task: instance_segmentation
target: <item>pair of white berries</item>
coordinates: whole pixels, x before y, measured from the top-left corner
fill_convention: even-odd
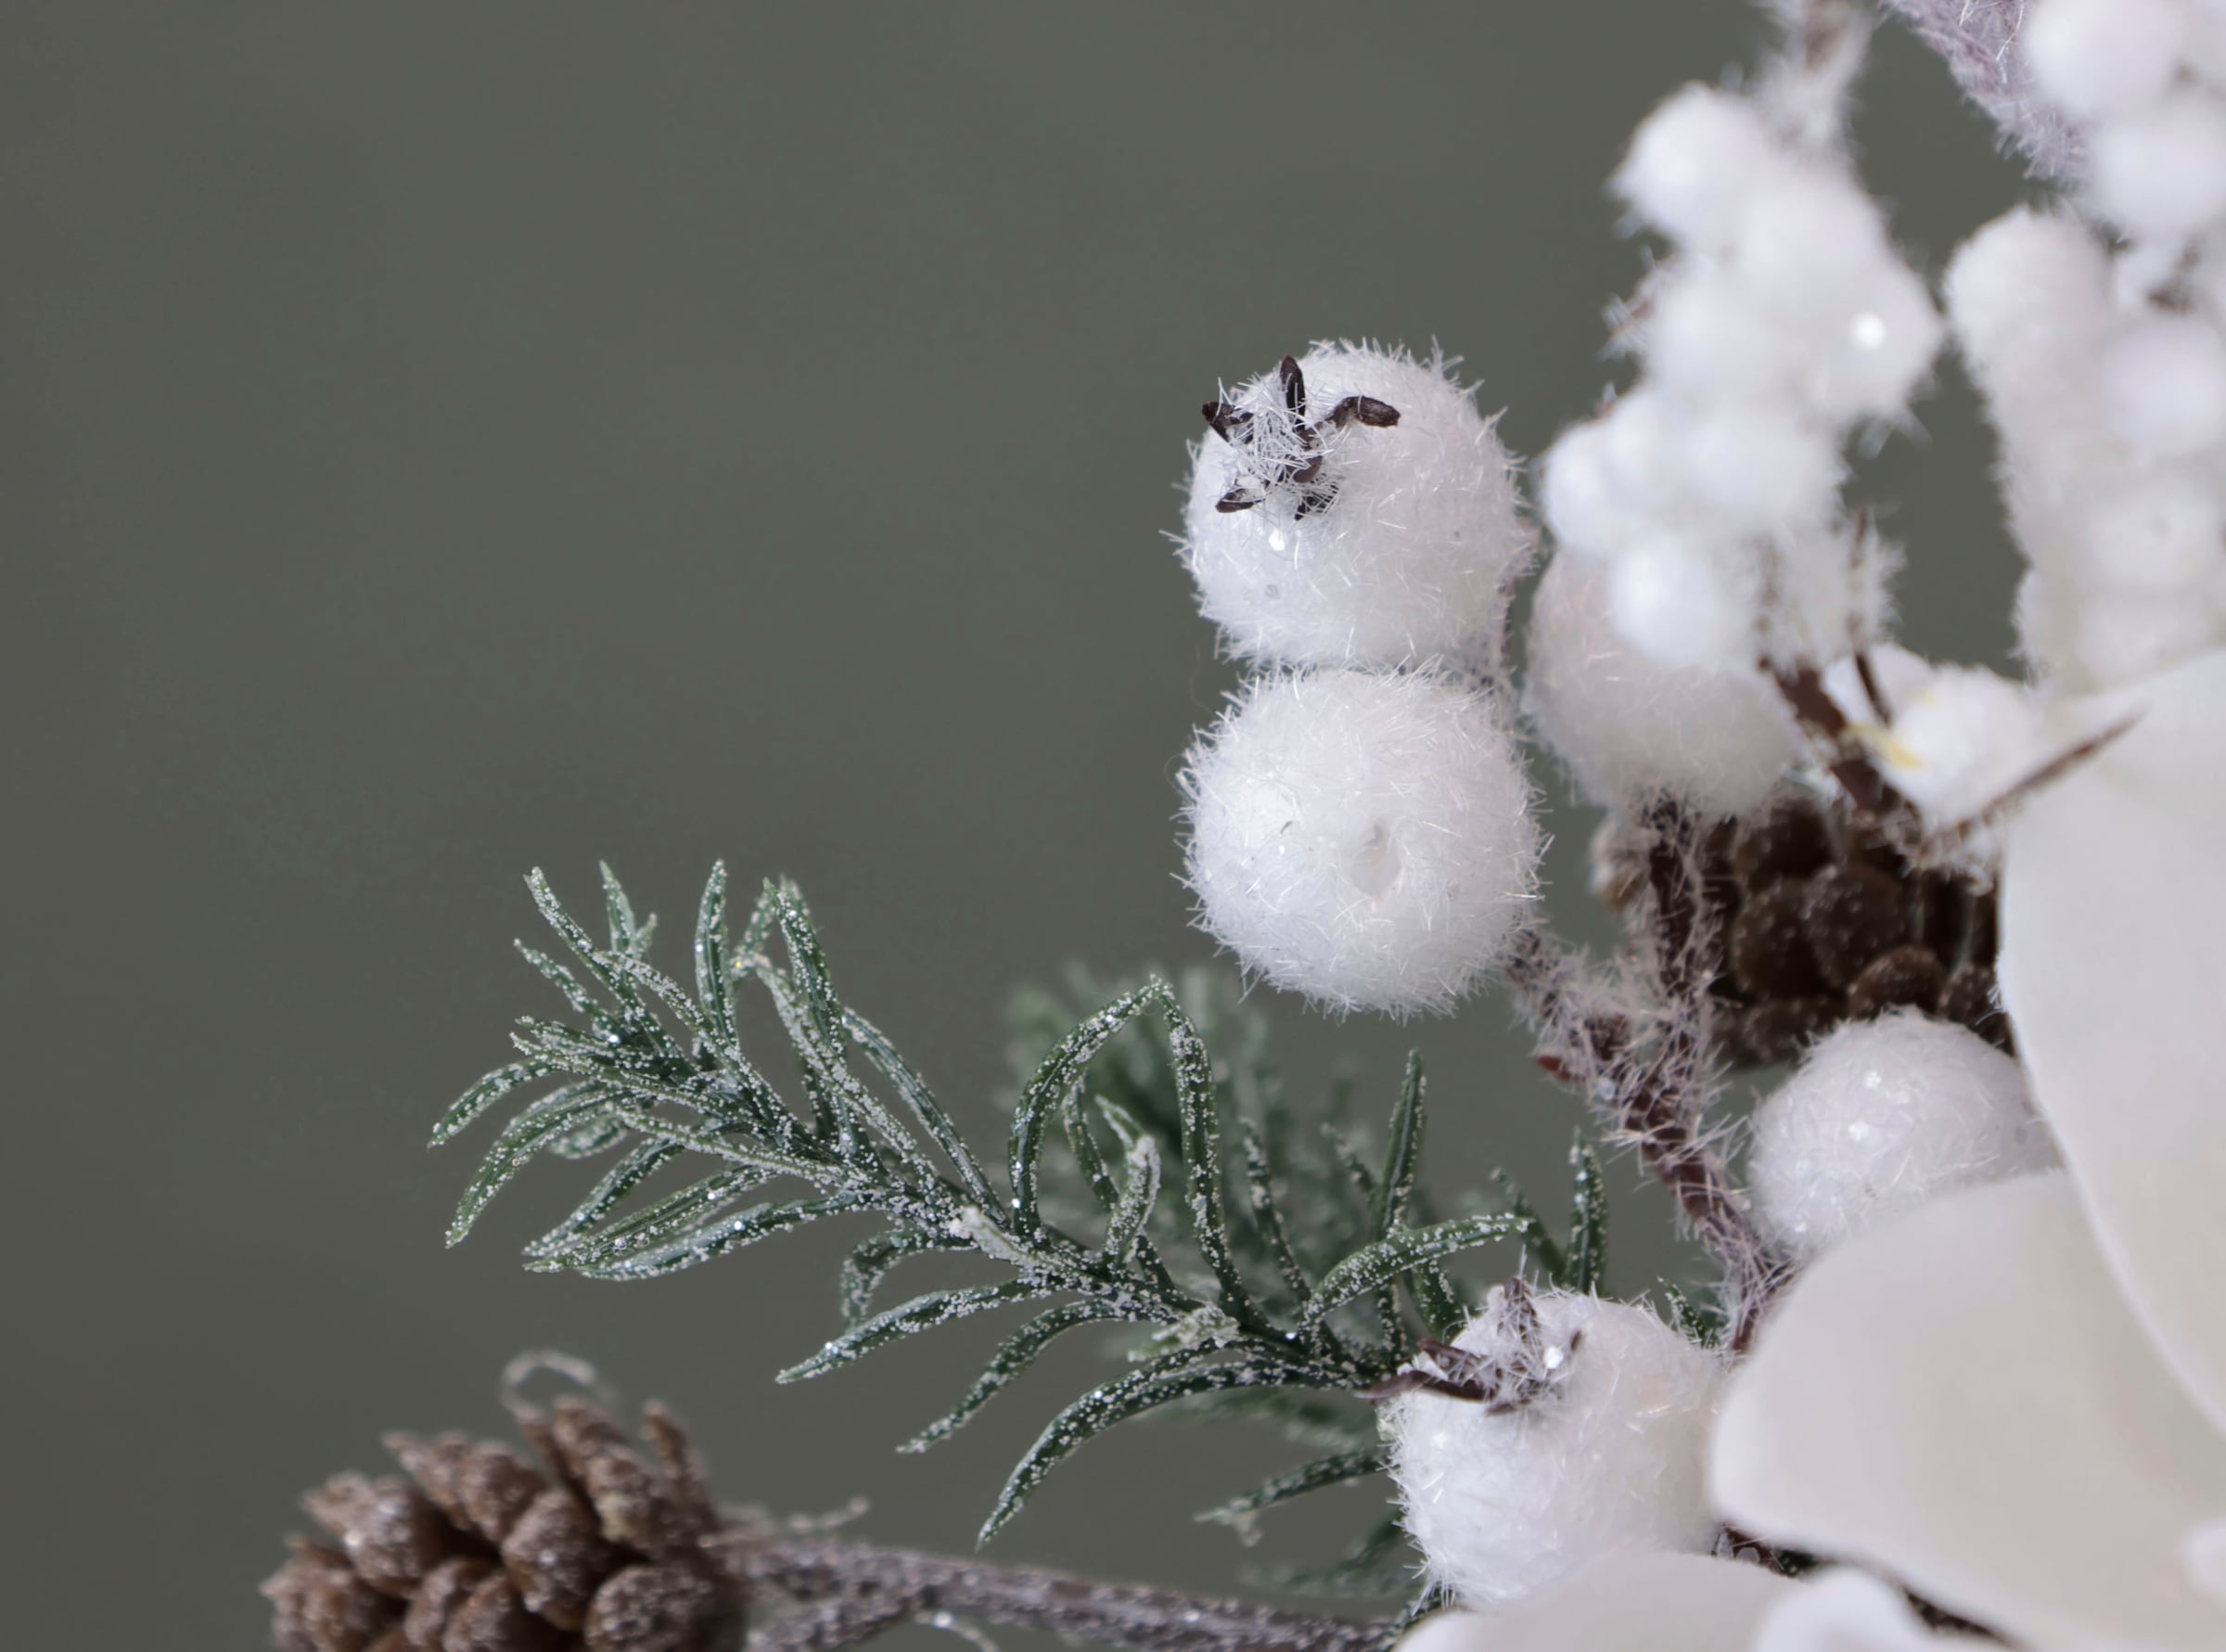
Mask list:
[[[1726,1363],[1641,1307],[1564,1292],[1516,1294],[1498,1289],[1453,1345],[1490,1369],[1518,1375],[1512,1405],[1419,1389],[1391,1402],[1384,1412],[1408,1530],[1437,1581],[1468,1607],[1488,1609],[1535,1595],[1609,1555],[1626,1551],[1709,1552],[1720,1536],[1706,1488],[1706,1452]],[[1848,1024],[1820,1042],[1753,1120],[1749,1189],[1759,1224],[1786,1260],[1803,1264],[1859,1233],[1957,1188],[2053,1167],[2056,1156],[2015,1062],[1964,1029],[1904,1011],[1874,1022]]]
[[[1337,1011],[1443,1012],[1496,966],[1534,895],[1541,844],[1528,781],[1499,684],[1507,607],[1532,552],[1505,448],[1441,363],[1366,346],[1324,343],[1207,407],[1210,429],[1195,455],[1183,548],[1208,617],[1219,622],[1231,653],[1261,668],[1191,753],[1183,780],[1190,831],[1186,872],[1206,928],[1254,973]]]

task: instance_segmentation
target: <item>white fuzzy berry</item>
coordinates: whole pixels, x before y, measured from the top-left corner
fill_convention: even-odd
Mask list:
[[[1819,336],[1810,347],[1802,384],[1804,399],[1821,413],[1837,419],[1888,417],[1900,413],[1937,356],[1945,328],[1923,282],[1899,261],[1881,260],[1860,288],[1838,308],[1822,318]]]
[[[1279,373],[1251,379],[1223,400],[1239,416],[1229,436],[1209,431],[1196,450],[1185,515],[1183,551],[1206,615],[1222,627],[1230,652],[1247,660],[1306,666],[1395,667],[1437,660],[1464,664],[1489,662],[1514,583],[1528,564],[1533,540],[1519,513],[1510,458],[1490,424],[1439,364],[1370,346],[1324,342],[1297,359],[1304,388],[1304,414],[1291,412]],[[1388,428],[1352,416],[1334,422],[1339,403],[1360,395],[1397,413]],[[1232,493],[1253,503],[1241,509],[1220,508]],[[1289,476],[1319,459],[1319,470],[1300,481]]]
[[[1844,178],[1810,163],[1755,193],[1746,204],[1733,250],[1733,265],[1767,302],[1788,311],[1837,312],[1860,296],[1879,266],[1891,261],[1879,209],[1861,190]]]
[[[1251,971],[1337,1011],[1443,1012],[1496,966],[1534,898],[1541,842],[1518,752],[1488,697],[1425,676],[1334,672],[1256,678],[1191,754],[1183,779],[1190,829],[1186,877],[1200,903],[1200,922]]]
[[[1796,329],[1779,322],[1760,302],[1751,288],[1732,273],[1712,265],[1678,271],[1653,286],[1644,337],[1648,373],[1690,393],[1715,399],[1781,400],[1790,394],[1798,367],[1799,339]]]
[[[1593,420],[1569,427],[1544,455],[1541,465],[1540,503],[1544,520],[1561,546],[1584,556],[1607,556],[1643,527],[1644,519],[1635,515],[1614,461],[1608,431],[1603,421]]]
[[[1488,1607],[1529,1596],[1610,1554],[1636,1551],[1707,1552],[1719,1530],[1705,1495],[1703,1460],[1721,1375],[1721,1362],[1640,1308],[1564,1292],[1531,1295],[1538,1330],[1526,1341],[1503,1287],[1453,1344],[1505,1368],[1533,1397],[1494,1415],[1485,1403],[1423,1391],[1401,1397],[1386,1408],[1408,1532],[1421,1550],[1431,1576],[1470,1607]]]
[[[2018,1064],[1971,1031],[1911,1011],[1898,1011],[1877,1020],[1845,1024],[1813,1045],[1793,1075],[1756,1110],[1749,1169],[1753,1209],[1767,1236],[1794,1261],[1805,1261],[1870,1226],[1952,1189],[2047,1168],[2056,1160],[2053,1144],[2034,1113]]]
[[[2099,124],[2090,136],[2091,182],[2098,206],[2117,224],[2133,236],[2165,238],[2195,235],[2226,215],[2226,109],[2208,92],[2177,91],[2142,112]]]
[[[2226,565],[2226,518],[2216,488],[2193,475],[2169,468],[2139,474],[2099,494],[2089,506],[2082,522],[2086,557],[2098,581],[2133,592],[2167,595],[2203,585]]]
[[[1740,814],[1761,803],[1801,753],[1797,733],[1774,692],[1747,663],[1680,669],[1659,665],[1624,641],[1607,615],[1607,570],[1596,563],[1556,555],[1536,590],[1527,636],[1526,710],[1586,794],[1598,802],[1632,812],[1650,797],[1671,796],[1707,815]]]
[[[1835,441],[1785,406],[1767,403],[1732,403],[1708,407],[1682,432],[1685,480],[1717,533],[1730,535],[1778,531],[1821,520],[1834,510],[1842,469]]]
[[[2111,319],[2111,271],[2108,256],[2091,230],[2068,215],[2019,208],[1984,226],[1962,245],[1951,263],[1945,283],[1951,314],[1964,350],[1999,401],[2003,381],[2020,382],[2038,360],[2098,339]]]
[[[1695,84],[1687,86],[1664,102],[1637,129],[1625,161],[1614,178],[1614,187],[1639,216],[1655,228],[1688,245],[1710,249],[1730,243],[1755,192],[1787,170],[1778,145],[1756,109],[1745,99],[1716,88]]]
[[[2175,74],[2187,35],[2187,11],[2182,0],[2042,0],[2028,17],[2018,41],[2038,86],[2070,114],[2082,120],[2136,111],[2159,99]]]
[[[2226,440],[2226,343],[2214,322],[2205,316],[2151,314],[2131,324],[2109,343],[2103,355],[2101,381],[2104,416],[2112,431],[2143,458],[2174,458],[2192,455]]]
[[[1709,667],[1754,653],[1755,619],[1753,592],[1703,542],[1669,540],[1636,547],[1615,560],[1608,574],[1607,603],[1617,633],[1642,656],[1666,668]]]

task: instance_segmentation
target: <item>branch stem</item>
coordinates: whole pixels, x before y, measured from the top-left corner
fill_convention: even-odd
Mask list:
[[[1618,1005],[1618,994],[1542,930],[1520,937],[1505,973],[1510,988],[1538,1032],[1540,1059],[1548,1070],[1586,1091],[1673,1196],[1688,1225],[1723,1267],[1730,1293],[1732,1346],[1744,1348],[1779,1276],[1721,1159],[1706,1138],[1703,1121],[1708,1098],[1707,1030],[1709,944],[1695,849],[1697,827],[1680,812],[1664,806],[1640,823],[1648,830],[1647,892],[1640,917],[1639,957],[1653,1004],[1638,1023]]]
[[[1165,1652],[1374,1652],[1386,1638],[1387,1626],[1196,1597],[1138,1585],[1101,1583],[1041,1569],[1000,1566],[820,1536],[770,1535],[738,1523],[706,1541],[710,1556],[748,1594],[771,1590],[802,1602],[798,1610],[772,1621],[752,1644],[759,1652],[831,1652],[866,1640],[897,1623],[938,1610],[990,1624],[1050,1631],[1070,1638]]]

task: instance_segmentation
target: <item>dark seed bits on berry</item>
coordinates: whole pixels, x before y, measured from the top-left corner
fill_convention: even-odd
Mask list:
[[[1870,1019],[1893,1007],[1912,1006],[1930,1014],[1938,1007],[1946,986],[1947,972],[1936,954],[1920,945],[1903,945],[1882,954],[1862,969],[1849,992],[1848,1005],[1850,1018]]]
[[[1823,981],[1836,988],[1849,988],[1873,960],[1908,940],[1909,927],[1904,888],[1892,877],[1871,865],[1853,864],[1827,868],[1807,880],[1801,910],[1801,924]]]
[[[1732,924],[1728,941],[1729,958],[1734,980],[1751,995],[1766,998],[1792,997],[1818,992],[1823,984],[1803,925],[1804,892],[1801,885],[1781,882],[1763,889],[1744,905]]]

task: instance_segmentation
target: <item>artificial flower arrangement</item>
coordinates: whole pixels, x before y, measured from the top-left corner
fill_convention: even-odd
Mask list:
[[[1971,1638],[2066,1652],[2226,1648],[2226,4],[2204,0],[1893,0],[2057,199],[1981,227],[1932,287],[1901,258],[1843,142],[1871,19],[1848,0],[1785,0],[1782,43],[1743,85],[1678,90],[1640,126],[1613,188],[1664,256],[1612,320],[1636,374],[1542,456],[1533,491],[1446,361],[1368,344],[1319,343],[1206,401],[1179,543],[1205,613],[1251,675],[1183,768],[1186,873],[1202,923],[1247,977],[1340,1013],[1443,1014],[1478,992],[1505,992],[1603,1140],[1658,1175],[1718,1268],[1711,1293],[1603,1298],[1599,1158],[1580,1133],[1567,1227],[1503,1184],[1446,1216],[1422,1181],[1426,1076],[1414,1059],[1378,1131],[1294,1110],[1235,982],[1209,971],[1026,1001],[1003,1164],[987,1162],[887,1038],[839,993],[801,894],[776,879],[735,927],[721,869],[706,888],[684,979],[651,960],[651,927],[607,876],[603,939],[532,884],[569,960],[526,949],[573,1013],[520,1023],[516,1057],[465,1094],[436,1139],[520,1096],[467,1190],[454,1236],[529,1163],[607,1157],[609,1166],[528,1263],[619,1280],[659,1276],[829,1216],[872,1219],[841,1272],[842,1333],[783,1376],[806,1378],[961,1316],[1029,1306],[978,1381],[906,1448],[938,1446],[1069,1331],[1119,1332],[1125,1362],[1052,1418],[988,1516],[986,1540],[1078,1446],[1141,1415],[1268,1422],[1324,1454],[1210,1512],[1235,1527],[1319,1487],[1386,1476],[1383,1510],[1342,1561],[1282,1583],[1408,1601],[1389,1618],[1325,1617],[893,1550],[717,1503],[678,1423],[652,1407],[640,1445],[586,1399],[518,1413],[543,1461],[458,1436],[390,1441],[407,1478],[336,1477],[307,1504],[322,1528],[265,1586],[289,1652],[710,1651],[827,1652],[902,1623],[1017,1625],[1175,1652],[1409,1646],[1415,1652],[1907,1652]],[[1893,643],[1888,592],[1897,556],[1850,492],[1850,454],[1894,434],[1943,349],[1959,350],[1988,398],[2025,577],[2015,606],[2024,676],[1922,660]],[[1538,902],[1540,748],[1600,807],[1594,890],[1626,920],[1626,944],[1599,961],[1555,941]],[[906,1259],[971,1253],[993,1276],[878,1305]],[[743,1048],[756,1018],[789,1047],[795,1078],[778,1086]],[[1750,1074],[1767,1093],[1736,1124],[1722,1104]]]

